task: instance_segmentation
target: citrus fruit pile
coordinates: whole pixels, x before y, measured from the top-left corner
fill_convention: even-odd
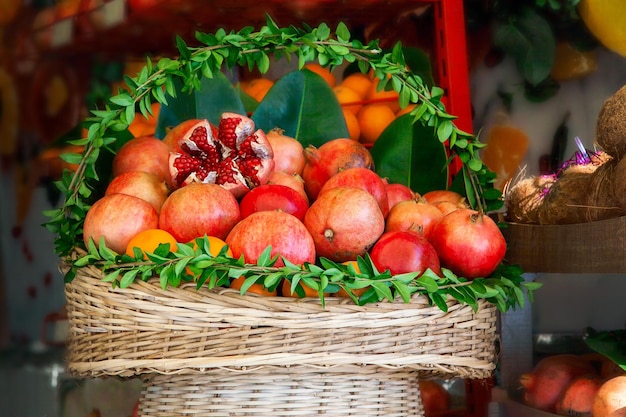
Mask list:
[[[355,275],[360,273],[359,259],[367,258],[378,271],[388,271],[392,275],[412,273],[443,277],[442,267],[468,279],[489,276],[502,261],[506,246],[500,230],[491,218],[468,207],[461,195],[448,190],[434,190],[420,195],[405,185],[390,183],[375,172],[372,154],[361,142],[347,138],[332,139],[318,148],[309,146],[304,149],[296,140],[275,132],[268,134],[254,127],[254,122],[244,114],[223,113],[218,126],[202,119],[190,119],[171,129],[163,140],[148,136],[136,137],[125,143],[113,159],[111,179],[103,196],[92,205],[85,217],[83,234],[85,246],[101,246],[139,261],[150,261],[150,256],[163,250],[174,252],[184,245],[195,251],[201,246],[211,258],[243,259],[247,265],[263,264],[268,255],[275,259],[273,266],[315,264],[321,258],[343,265]],[[247,281],[244,276],[231,276],[227,286],[264,295],[317,296],[319,289],[285,279],[271,286]],[[187,268],[181,274],[190,279],[197,279],[202,272],[200,268]],[[356,285],[352,290],[352,296],[360,296],[367,288]],[[331,293],[348,296],[344,288],[337,288]]]

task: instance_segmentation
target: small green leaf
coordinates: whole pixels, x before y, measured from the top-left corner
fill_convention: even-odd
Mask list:
[[[120,281],[120,288],[126,288],[130,286],[134,281],[136,277],[139,272],[139,269],[133,269],[124,273],[121,280]]]
[[[424,287],[427,292],[432,293],[437,292],[439,288],[438,284],[437,283],[433,278],[426,276],[420,276],[422,277],[418,278],[416,282]]]

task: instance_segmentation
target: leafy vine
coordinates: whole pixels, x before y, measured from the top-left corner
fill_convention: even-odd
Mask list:
[[[289,279],[296,290],[300,281],[318,291],[323,302],[324,293],[366,287],[373,288],[356,301],[363,303],[399,296],[406,301],[415,292],[426,294],[434,304],[444,309],[446,294],[475,307],[477,298],[485,298],[495,303],[502,311],[523,304],[523,287],[531,298],[536,284],[525,283],[518,268],[510,266],[496,272],[497,277],[467,281],[446,270],[443,279],[428,272],[418,278],[415,273],[392,276],[387,272],[377,272],[368,258],[359,259],[360,273],[325,259],[321,260],[321,265],[295,265],[285,262],[285,267],[275,268],[275,260],[265,256],[255,267],[223,256],[210,257],[205,244],[196,251],[184,244],[171,251],[162,248],[149,255],[148,261],[117,254],[107,249],[102,241],[98,249],[91,241],[88,247],[82,246],[82,229],[85,216],[95,196],[96,183],[103,180],[96,168],[98,159],[103,152],[112,152],[119,132],[126,132],[138,109],[143,115],[150,114],[153,100],[167,105],[166,93],[176,98],[175,80],[182,81],[184,93],[200,89],[201,77],[211,78],[225,67],[246,66],[264,73],[269,69],[270,57],[290,59],[297,57],[300,68],[308,61],[317,61],[324,66],[336,66],[346,62],[356,62],[361,72],[373,72],[379,80],[378,89],[391,88],[397,92],[402,107],[412,103],[418,104],[412,112],[414,122],[433,127],[442,143],[447,142],[452,154],[462,160],[464,181],[469,204],[484,211],[501,205],[501,194],[492,184],[494,177],[479,158],[477,152],[483,145],[470,134],[457,128],[453,122],[456,117],[447,113],[441,101],[444,91],[438,87],[427,88],[421,78],[408,71],[400,43],[390,53],[383,53],[375,40],[365,45],[361,41],[351,40],[348,28],[341,22],[334,32],[325,24],[312,28],[279,28],[268,15],[265,26],[256,31],[251,27],[229,32],[220,29],[215,34],[197,33],[195,37],[201,46],[191,47],[178,37],[176,41],[180,55],[177,59],[163,58],[154,64],[150,59],[136,77],[124,77],[129,91],[121,90],[101,109],[93,110],[86,120],[88,136],[71,142],[85,147],[83,154],[68,154],[61,156],[65,161],[79,165],[75,173],[65,172],[57,186],[65,196],[64,206],[46,213],[50,219],[45,225],[56,237],[56,252],[66,260],[77,253],[83,254],[71,263],[65,278],[71,282],[78,268],[89,265],[97,267],[106,273],[106,280],[123,287],[130,285],[136,278],[147,279],[152,276],[159,276],[163,287],[179,285],[182,281],[195,279],[200,288],[206,283],[210,288],[221,285],[229,278],[242,275],[247,276],[242,292],[259,279],[269,288],[275,287],[282,277]]]

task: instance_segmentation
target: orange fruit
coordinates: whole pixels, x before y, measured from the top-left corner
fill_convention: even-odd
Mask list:
[[[342,86],[344,85],[340,85],[333,88],[333,91],[338,101],[342,106],[343,109],[347,109],[355,114],[361,109],[363,105],[361,96],[353,90],[348,87]]]
[[[399,95],[396,91],[392,90],[388,91],[384,89],[377,92],[378,78],[372,83],[368,92],[365,99],[374,103],[381,103],[387,106],[391,109],[394,114],[400,110],[399,100]]]
[[[344,78],[340,85],[351,89],[359,95],[361,99],[365,99],[370,89],[373,82],[371,76],[361,73],[353,73]]]
[[[510,125],[495,125],[490,130],[487,136],[486,145],[482,151],[481,157],[486,166],[496,174],[496,181],[494,186],[499,189],[503,189],[504,185],[516,174],[527,152],[529,144],[529,138],[523,130],[517,127]]]
[[[321,76],[328,84],[331,88],[336,86],[336,79],[334,75],[328,68],[322,67],[319,63],[315,62],[309,62],[304,65],[303,68],[307,69]]]
[[[277,290],[270,291],[263,286],[264,285],[257,283],[253,283],[248,289],[245,293],[253,293],[264,296],[277,296]],[[244,283],[246,278],[243,276],[241,276],[231,281],[229,287],[235,289],[240,290]]]
[[[160,110],[160,103],[156,102],[151,104],[152,114],[151,116],[149,113],[147,119],[142,113],[137,113],[133,121],[129,126],[129,130],[131,134],[135,137],[139,137],[143,136],[152,135],[155,133],[158,119],[158,115]]]
[[[166,231],[161,229],[148,229],[139,233],[132,238],[127,245],[125,253],[130,256],[134,257],[134,247],[141,249],[143,253],[143,259],[148,259],[146,253],[146,252],[153,253],[159,245],[168,243],[170,246],[170,251],[175,251],[177,248],[177,242],[173,235]]]
[[[299,298],[298,294],[295,291],[292,295],[291,290],[291,281],[284,279],[282,283],[282,295],[285,297]],[[305,294],[305,297],[313,297],[318,298],[319,296],[317,291],[309,287],[302,282],[300,282]]]
[[[209,244],[209,254],[213,256],[213,257],[217,257],[224,246],[225,247],[227,245],[226,242],[218,237],[212,236],[207,236],[206,238]],[[225,252],[226,256],[233,257],[232,251],[228,248]],[[197,248],[197,243],[195,239],[192,242],[194,250]]]
[[[406,107],[396,112],[396,117],[399,117],[403,115],[411,112],[417,105],[413,103],[409,103]]]
[[[584,77],[594,72],[598,68],[595,50],[582,51],[576,48],[570,42],[560,42],[556,44],[554,62],[551,71],[551,77],[557,81],[565,81]]]
[[[352,112],[344,108],[343,113],[346,124],[349,134],[350,139],[358,141],[360,136],[360,128],[358,120],[356,115]]]
[[[373,144],[390,123],[396,118],[395,114],[390,107],[382,103],[372,103],[364,106],[357,115],[357,120],[358,120],[361,132],[359,142]]]
[[[266,78],[257,78],[250,81],[246,84],[241,86],[242,90],[259,102],[261,101],[274,84],[274,81]]]
[[[346,261],[341,264],[346,265],[352,265],[358,274],[361,272],[357,262],[356,260],[352,260],[350,261]],[[366,288],[357,289],[353,289],[352,291],[355,296],[359,297],[369,289],[369,287],[364,287]],[[345,298],[349,298],[350,296],[349,295],[344,289],[340,289],[336,294],[337,297]]]

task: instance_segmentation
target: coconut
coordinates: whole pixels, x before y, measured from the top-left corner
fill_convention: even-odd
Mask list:
[[[626,153],[626,85],[623,86],[603,103],[597,118],[596,127],[596,140],[599,146],[608,154],[617,159],[621,159]]]
[[[613,185],[613,193],[617,206],[626,211],[626,158],[624,158],[619,161],[615,167]]]
[[[624,214],[624,208],[620,206],[615,194],[616,180],[616,169],[620,161],[612,159],[601,165],[591,174],[585,206],[586,212],[586,220],[591,221],[602,220],[617,217]]]
[[[541,206],[544,196],[555,181],[555,177],[551,175],[541,175],[543,176],[530,177],[523,179],[518,182],[508,190],[505,196],[505,201],[507,209],[506,217],[508,221],[527,224],[535,224],[539,223],[539,207]]]
[[[614,159],[604,152],[600,152],[589,155],[589,162],[570,165],[561,172],[555,182],[545,196],[538,210],[540,224],[567,224],[580,223],[588,221],[589,196],[593,175],[601,166]],[[598,177],[595,181],[600,181]]]

